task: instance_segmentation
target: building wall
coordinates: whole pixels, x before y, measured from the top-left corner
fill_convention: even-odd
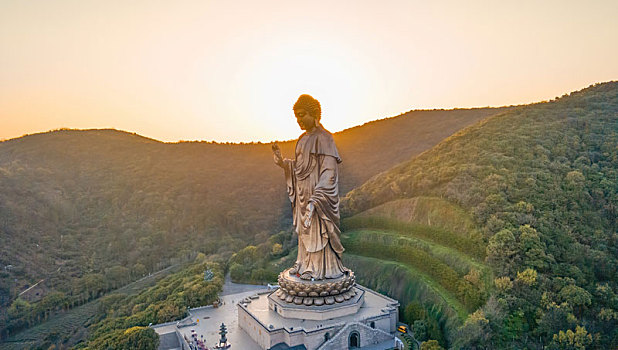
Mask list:
[[[349,345],[349,341],[351,334],[355,332],[358,333],[361,347],[377,344],[390,340],[395,337],[391,334],[379,329],[374,329],[368,326],[358,322],[347,325],[330,340],[321,346],[318,350],[335,350],[348,349]]]
[[[277,338],[275,339],[284,338],[279,335],[273,334],[267,330],[252,316],[242,307],[238,307],[238,311],[239,327],[245,331],[252,339],[258,343],[258,345],[264,349],[270,348],[270,347],[275,344],[271,344],[271,340]]]
[[[333,327],[326,327],[316,331],[312,331],[308,333],[301,329],[291,332],[286,329],[269,330],[252,316],[242,307],[238,307],[239,323],[239,327],[249,334],[249,336],[257,342],[259,346],[264,349],[268,349],[273,346],[280,343],[285,343],[290,346],[303,345],[309,349],[315,349],[325,342],[325,334],[329,333],[331,337],[340,329],[344,326],[343,324]]]
[[[289,346],[304,345],[308,350],[318,349],[326,343],[325,334],[328,333],[331,341],[339,334],[341,339],[334,342],[334,346],[323,348],[326,349],[347,349],[348,343],[348,336],[352,331],[357,330],[360,335],[361,345],[374,344],[376,339],[380,342],[388,340],[391,333],[395,331],[398,311],[395,307],[388,315],[383,315],[365,320],[359,320],[363,324],[357,323],[348,324],[340,323],[335,323],[330,326],[308,332],[301,329],[291,331],[284,329],[269,330],[252,316],[245,308],[238,306],[239,327],[242,329],[264,349],[268,349],[275,345],[283,342]],[[341,331],[346,327],[351,325],[357,328]],[[375,322],[375,329],[371,328],[371,322]]]
[[[331,338],[345,326],[342,322],[331,327],[323,328],[317,331],[313,331],[306,334],[304,342],[305,347],[310,350],[316,349],[320,346],[326,342],[325,336],[328,332],[329,336],[329,340]]]

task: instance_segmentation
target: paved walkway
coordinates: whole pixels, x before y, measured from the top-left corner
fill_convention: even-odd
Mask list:
[[[220,296],[222,296],[241,293],[249,291],[255,291],[262,290],[266,288],[266,286],[262,285],[243,284],[233,283],[229,274],[227,274],[224,281],[223,290]]]
[[[192,309],[189,311],[192,321],[198,323],[194,326],[178,328],[174,325],[169,325],[161,327],[152,326],[158,334],[163,334],[178,330],[180,334],[185,336],[191,340],[191,334],[193,329],[197,334],[199,339],[203,340],[208,347],[212,348],[216,343],[219,338],[219,328],[221,323],[225,323],[228,331],[227,338],[232,345],[231,349],[248,350],[261,350],[257,343],[252,340],[249,335],[238,327],[238,313],[236,304],[241,300],[258,292],[267,291],[267,286],[256,285],[240,284],[232,283],[228,275],[226,276],[223,291],[220,295],[224,304],[217,308],[209,307]]]

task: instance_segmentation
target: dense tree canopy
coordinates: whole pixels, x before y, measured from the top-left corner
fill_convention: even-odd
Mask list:
[[[349,193],[343,202],[348,216],[391,201],[420,196],[436,196],[461,206],[471,213],[486,245],[486,261],[495,273],[493,291],[483,307],[469,316],[453,340],[457,348],[540,348],[545,345],[563,349],[589,346],[614,349],[618,344],[618,205],[618,82],[596,85],[553,101],[520,107],[489,118],[454,135],[427,152],[376,177]]]

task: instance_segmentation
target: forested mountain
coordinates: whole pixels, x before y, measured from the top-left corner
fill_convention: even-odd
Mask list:
[[[199,252],[229,256],[248,244],[263,241],[270,235],[288,226],[290,222],[282,175],[273,162],[269,144],[221,144],[201,142],[166,143],[115,130],[59,130],[0,142],[0,299],[0,328],[3,335],[39,322],[56,310],[69,308],[170,264],[191,259]],[[378,121],[337,133],[335,137],[343,159],[341,179],[343,193],[382,171],[431,147],[455,131],[504,109],[483,108],[466,110],[411,111],[397,117]],[[292,141],[281,144],[284,155],[292,157]]]
[[[398,299],[402,306],[401,318],[410,323],[417,339],[438,341],[443,347],[459,349],[617,349],[618,345],[618,82],[595,85],[548,102],[510,108],[412,112],[341,132],[334,136],[344,161],[341,169],[344,263],[355,271],[359,282]],[[177,317],[196,300],[181,297],[171,280],[186,279],[196,289],[217,287],[197,282],[206,256],[195,257],[199,251],[230,270],[233,279],[267,280],[294,256],[288,209],[279,168],[274,167],[269,144],[164,143],[111,129],[87,131],[61,131],[29,136],[0,143],[0,243],[2,247],[0,282],[11,323],[4,323],[5,332],[36,323],[58,308],[91,299],[138,276],[176,261],[194,261],[195,271],[181,272],[152,290],[166,290],[171,297],[146,307],[153,296],[143,292],[139,298],[110,296],[92,328],[91,343],[103,346],[123,329]],[[23,296],[13,302],[18,291],[43,278],[40,291],[47,296],[37,303]],[[283,154],[291,157],[293,142],[281,143]],[[251,270],[251,274],[234,273]]]
[[[346,215],[344,241],[349,256],[348,263],[356,269],[359,281],[397,297],[404,306],[403,316],[422,337],[437,339],[444,346],[469,349],[617,349],[618,342],[618,82],[596,85],[549,102],[522,106],[488,118],[453,135],[430,150],[379,175],[348,193],[342,204]]]

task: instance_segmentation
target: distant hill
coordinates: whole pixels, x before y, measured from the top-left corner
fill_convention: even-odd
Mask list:
[[[71,305],[96,297],[105,291],[168,265],[175,259],[188,259],[197,252],[218,253],[227,256],[249,243],[262,240],[290,224],[290,218],[281,171],[273,163],[269,144],[222,144],[199,142],[164,143],[137,135],[115,130],[58,130],[0,142],[0,244],[3,248],[0,258],[0,328],[11,329],[37,322],[60,302]],[[412,111],[396,117],[373,122],[338,133],[335,137],[342,159],[342,194],[382,171],[431,147],[458,130],[505,109],[483,108],[463,110]],[[7,308],[17,295],[41,280],[37,286],[21,296],[32,304],[43,298],[40,310],[27,305],[8,310],[14,320],[31,315],[20,324],[7,324]],[[281,142],[283,154],[291,158],[294,142]],[[51,293],[59,290],[63,296]]]
[[[335,134],[334,137],[343,159],[341,181],[340,187],[343,194],[367,181],[369,178],[429,149],[445,138],[465,127],[492,115],[508,110],[510,108],[482,108],[480,109],[426,110],[409,112],[396,117],[370,122]]]
[[[455,133],[431,149],[376,176],[347,194],[342,203],[346,229],[343,241],[349,255],[348,264],[356,269],[358,280],[398,298],[404,307],[403,317],[428,338],[437,339],[445,346],[458,349],[576,349],[618,349],[618,81],[595,85],[552,101],[523,106],[495,115]]]

